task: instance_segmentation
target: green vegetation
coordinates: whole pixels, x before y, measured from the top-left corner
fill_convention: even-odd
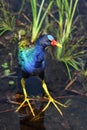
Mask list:
[[[0,2],[1,7],[0,8],[0,37],[2,35],[7,31],[13,31],[15,26],[15,18],[13,14],[8,10],[6,8],[6,3],[2,0]]]
[[[10,74],[10,70],[7,62],[3,63],[1,66],[3,69],[4,67],[4,72],[5,76],[8,76]]]
[[[8,68],[8,63],[6,62],[1,65],[4,69],[6,69]]]
[[[56,0],[57,10],[58,8],[57,14],[58,12],[58,17],[57,19],[53,16],[54,19],[57,24],[57,26],[55,34],[58,40],[62,45],[62,48],[58,48],[57,51],[57,59],[60,61],[65,63],[68,73],[70,79],[71,79],[70,68],[70,66],[74,68],[75,70],[79,70],[80,69],[82,65],[80,61],[81,61],[81,58],[83,54],[84,56],[84,51],[80,51],[81,45],[80,47],[79,42],[81,42],[81,39],[78,40],[77,43],[74,43],[72,42],[73,40],[71,36],[72,32],[74,29],[73,24],[73,20],[75,13],[78,1],[79,0],[76,0],[74,3],[73,0]]]
[[[37,5],[37,1],[35,0],[30,0],[30,2],[32,10],[32,19],[33,17],[32,22],[33,22],[32,27],[32,31],[31,42],[34,42],[38,37],[38,36],[40,33],[42,26],[43,23],[47,13],[51,7],[53,3],[53,0],[50,0],[50,1],[48,5],[44,11],[43,12],[43,7],[46,1],[47,0],[42,0],[40,6],[38,10]]]
[[[14,85],[15,82],[12,80],[11,80],[7,83],[10,85]]]

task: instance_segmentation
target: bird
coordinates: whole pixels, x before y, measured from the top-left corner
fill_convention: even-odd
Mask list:
[[[60,47],[61,49],[62,45],[61,44],[57,42],[53,36],[49,34],[43,34],[41,35],[40,35],[33,47],[30,48],[27,41],[26,40],[24,41],[20,41],[18,45],[18,62],[21,68],[22,72],[21,84],[22,86],[24,97],[24,101],[20,104],[16,110],[17,113],[23,105],[24,105],[26,101],[27,102],[31,112],[34,117],[35,115],[35,113],[32,106],[31,107],[30,99],[28,95],[26,90],[25,79],[30,77],[31,76],[37,76],[41,79],[42,83],[42,87],[43,89],[46,94],[48,102],[42,110],[43,113],[46,109],[47,109],[51,102],[62,116],[62,111],[60,109],[57,104],[59,104],[61,106],[66,107],[66,106],[53,98],[50,93],[44,80],[44,72],[46,65],[45,53],[46,47],[53,46]]]

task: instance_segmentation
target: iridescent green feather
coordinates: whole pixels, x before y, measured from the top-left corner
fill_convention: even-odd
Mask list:
[[[35,48],[29,48],[29,45],[27,40],[24,40],[19,42],[18,51],[18,58],[19,64],[23,67],[26,62],[28,62],[32,61],[32,57],[34,53],[33,53]]]

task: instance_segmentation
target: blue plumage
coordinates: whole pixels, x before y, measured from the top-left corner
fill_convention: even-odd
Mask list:
[[[34,73],[39,71],[43,71],[45,67],[44,52],[44,50],[43,52],[41,48],[37,48],[36,50],[36,45],[34,48],[30,49],[24,49],[23,51],[19,51],[18,57],[19,61],[19,63],[21,66],[22,71],[29,73]]]
[[[43,72],[45,68],[45,58],[44,60],[45,49],[47,46],[51,46],[51,43],[54,38],[52,37],[54,36],[48,35],[41,35],[37,41],[36,42],[35,46],[32,48],[27,47],[21,48],[20,46],[20,42],[19,45],[19,50],[18,57],[19,63],[21,66],[22,71],[25,73],[34,74],[38,74],[39,72],[39,74]]]

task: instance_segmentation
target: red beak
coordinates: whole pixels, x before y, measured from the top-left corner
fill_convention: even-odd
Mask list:
[[[62,45],[57,42],[57,41],[53,39],[51,43],[52,46],[57,46],[62,48]]]

